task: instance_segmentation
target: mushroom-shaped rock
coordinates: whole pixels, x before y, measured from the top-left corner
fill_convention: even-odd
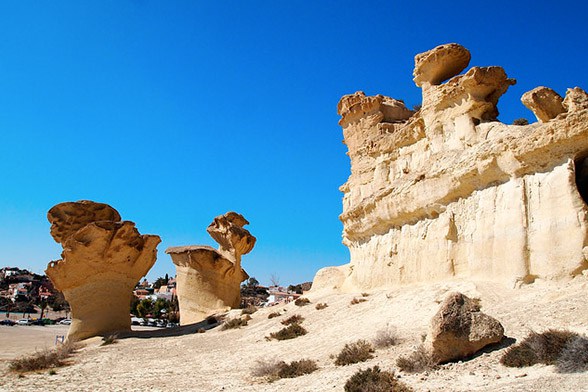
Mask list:
[[[206,230],[219,245],[219,250],[206,246],[190,246],[170,247],[166,251],[171,257],[176,266],[177,278],[177,292],[181,315],[181,324],[185,325],[195,323],[216,312],[225,311],[231,308],[237,308],[240,304],[240,283],[249,277],[241,266],[241,256],[250,252],[254,246],[257,239],[242,227],[250,223],[241,215],[234,212],[229,212],[223,215],[216,217]]]
[[[558,115],[566,111],[563,105],[563,98],[553,90],[547,87],[541,86],[527,92],[521,97],[521,100],[524,105],[532,111],[540,122],[546,122],[554,118]]]
[[[588,94],[582,89],[578,87],[573,88],[569,88],[563,101],[563,106],[567,112],[572,112],[581,110],[588,109]]]
[[[427,337],[426,344],[430,350],[432,357],[436,363],[442,363],[472,355],[487,345],[498,342],[504,337],[504,328],[496,319],[481,312],[476,302],[461,293],[451,293],[441,305],[439,310],[431,321],[430,331]]]
[[[121,221],[118,212],[108,205],[89,201],[61,203],[55,206],[48,212],[48,218],[51,223],[51,235],[63,246],[62,260],[50,262],[45,272],[58,290],[62,291],[72,310],[72,322],[68,335],[69,340],[79,340],[99,335],[105,335],[120,331],[130,330],[129,304],[132,296],[132,290],[141,277],[147,273],[156,260],[156,248],[160,241],[157,235],[140,235],[133,222]]]
[[[344,127],[348,124],[368,115],[373,115],[380,121],[387,123],[397,123],[406,121],[415,113],[406,107],[403,101],[395,99],[382,95],[370,96],[366,96],[364,92],[360,91],[355,93],[343,96],[339,102],[337,109],[342,118],[339,123]]]
[[[464,47],[455,43],[440,45],[433,49],[415,56],[415,67],[413,73],[415,84],[420,87],[427,83],[433,85],[437,85],[450,78],[457,75],[467,67],[471,58],[470,52]]]

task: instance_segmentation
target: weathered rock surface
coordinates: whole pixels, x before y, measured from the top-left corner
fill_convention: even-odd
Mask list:
[[[201,321],[209,315],[232,308],[237,308],[240,304],[240,283],[249,277],[241,266],[241,256],[250,252],[254,246],[257,239],[242,227],[250,223],[243,216],[234,212],[229,212],[223,215],[216,217],[206,230],[219,245],[219,250],[206,246],[190,246],[170,247],[165,252],[171,255],[177,271],[177,292],[181,315],[181,324],[186,325]]]
[[[426,339],[425,344],[436,363],[442,363],[470,356],[489,344],[500,342],[504,335],[504,329],[500,322],[492,317],[480,312],[479,306],[471,299],[460,293],[451,293],[441,305],[439,310],[431,321],[430,330]]]
[[[78,340],[100,335],[106,335],[120,331],[130,330],[129,306],[133,289],[142,276],[146,275],[156,260],[156,248],[160,241],[160,237],[153,235],[141,235],[131,221],[121,221],[118,212],[108,205],[89,201],[61,203],[53,207],[48,213],[53,238],[63,246],[62,260],[50,262],[45,272],[58,290],[62,291],[72,310],[72,323],[68,333],[68,339]]]
[[[588,95],[579,88],[569,90],[562,104],[566,111],[547,123],[535,123],[525,126],[511,126],[496,121],[498,99],[514,82],[501,67],[474,67],[440,85],[429,83],[443,77],[422,76],[423,103],[420,112],[412,113],[398,100],[381,96],[369,97],[360,92],[343,97],[339,105],[340,120],[351,163],[351,175],[343,187],[343,242],[350,250],[350,264],[317,273],[317,278],[328,286],[348,291],[458,278],[493,280],[513,285],[519,282],[532,282],[535,278],[558,279],[574,276],[588,267],[587,205],[585,201],[588,197],[586,158],[588,154]],[[430,75],[422,70],[424,58],[431,69],[444,68],[443,56],[417,55],[415,75]],[[450,64],[446,72],[435,71],[434,75],[454,75],[459,67]],[[315,282],[313,290],[324,288]]]
[[[566,110],[563,105],[563,98],[553,90],[547,87],[541,86],[525,93],[521,98],[522,103],[533,112],[540,122],[546,122],[553,119],[558,115],[565,112]]]
[[[429,51],[419,54],[415,57],[414,82],[420,87],[426,83],[437,85],[446,80],[458,74],[468,66],[471,58],[470,52],[464,47],[458,44],[453,43],[451,44],[441,45]]]

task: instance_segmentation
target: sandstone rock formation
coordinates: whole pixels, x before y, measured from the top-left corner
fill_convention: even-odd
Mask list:
[[[504,328],[497,320],[481,312],[478,305],[471,299],[464,295],[456,292],[449,295],[441,305],[439,310],[431,321],[431,325],[425,343],[435,363],[442,363],[470,356],[489,344],[500,342],[504,335]]]
[[[563,98],[552,89],[545,87],[538,87],[525,93],[521,98],[522,103],[532,111],[540,122],[546,122],[554,118],[565,111],[563,104]]]
[[[254,246],[257,239],[242,227],[250,223],[243,216],[234,212],[229,212],[215,218],[213,222],[208,226],[207,231],[216,242],[220,245],[218,250],[205,246],[190,246],[170,247],[165,252],[171,255],[177,271],[177,292],[181,315],[181,324],[185,325],[200,321],[213,313],[239,307],[240,303],[240,283],[249,277],[241,266],[241,256],[250,252]]]
[[[351,164],[351,175],[343,187],[343,242],[350,250],[351,264],[320,270],[312,290],[337,288],[348,291],[457,278],[493,280],[512,285],[540,278],[557,279],[574,276],[588,267],[587,205],[588,184],[588,95],[579,88],[569,90],[561,103],[554,95],[532,94],[538,116],[546,121],[525,126],[506,125],[497,121],[497,100],[514,83],[500,67],[473,67],[463,74],[455,75],[467,66],[469,54],[465,48],[450,43],[415,57],[415,82],[422,87],[422,108],[416,113],[407,109],[401,101],[379,95],[371,98],[360,92],[343,97],[337,106]]]
[[[139,279],[147,273],[156,260],[156,248],[160,241],[157,235],[141,235],[131,221],[122,221],[118,212],[108,205],[90,201],[63,202],[50,209],[48,213],[53,238],[63,246],[62,260],[50,262],[45,272],[58,290],[62,291],[72,310],[72,323],[68,333],[68,339],[79,340],[98,335],[107,335],[119,331],[130,330],[131,323],[129,314],[132,291]]]

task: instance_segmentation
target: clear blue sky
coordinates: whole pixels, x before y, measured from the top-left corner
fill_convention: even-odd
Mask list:
[[[458,42],[470,49],[473,65],[501,65],[518,83],[500,100],[501,121],[510,123],[517,117],[534,118],[520,102],[522,93],[542,84],[564,94],[567,87],[588,88],[588,6],[582,1],[405,2],[393,1],[184,1],[119,0],[90,2],[70,1],[10,1],[0,3],[0,266],[19,266],[41,272],[49,261],[60,258],[61,248],[51,237],[45,211],[58,202],[88,199],[108,203],[118,209],[124,219],[135,221],[140,232],[162,236],[158,259],[148,278],[176,272],[165,249],[170,246],[214,243],[204,230],[215,216],[234,209],[252,222],[248,229],[259,239],[252,253],[244,257],[244,268],[264,284],[273,272],[286,284],[311,280],[320,267],[347,263],[348,251],[341,243],[341,194],[338,189],[350,172],[335,107],[341,96],[361,89],[371,95],[379,93],[404,100],[409,107],[420,103],[420,91],[412,81],[413,55],[447,42]]]

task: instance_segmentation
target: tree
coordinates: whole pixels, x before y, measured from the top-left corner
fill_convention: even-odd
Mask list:
[[[273,287],[274,286],[279,286],[280,282],[280,279],[278,275],[274,273],[273,272],[270,276],[270,281]]]
[[[250,288],[254,288],[258,286],[259,286],[259,282],[255,277],[251,277],[246,281],[245,286]]]

